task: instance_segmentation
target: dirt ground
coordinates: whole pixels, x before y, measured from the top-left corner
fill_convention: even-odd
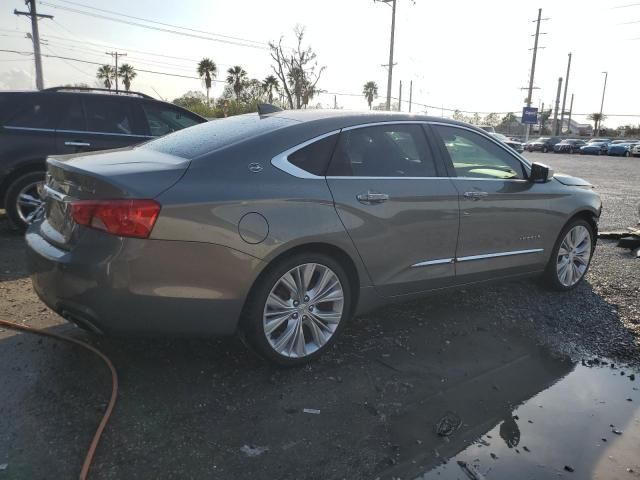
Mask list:
[[[237,339],[116,339],[92,337],[68,324],[40,303],[31,289],[23,258],[23,241],[0,216],[0,318],[90,340],[112,359],[120,375],[120,394],[116,409],[98,450],[91,478],[333,479],[412,478],[437,474],[439,478],[466,478],[456,462],[444,462],[486,442],[516,451],[507,427],[518,424],[518,437],[526,436],[535,421],[513,420],[517,407],[529,405],[541,391],[553,392],[569,379],[582,375],[570,388],[579,398],[581,388],[606,388],[606,394],[623,400],[621,408],[608,396],[596,414],[610,434],[613,415],[629,426],[639,426],[637,382],[629,377],[640,363],[640,262],[610,241],[600,241],[586,282],[568,295],[546,291],[533,280],[494,284],[430,296],[421,301],[388,307],[353,320],[333,349],[318,362],[300,369],[278,370],[253,357]],[[108,373],[102,364],[88,353],[55,341],[0,329],[0,479],[76,478],[86,449],[110,394]],[[539,154],[534,156],[561,171],[589,179],[603,195],[604,207],[601,229],[623,228],[636,222],[640,193],[640,159]],[[500,460],[488,456],[486,462],[495,462],[492,478],[515,478],[507,466],[541,465],[532,478],[553,478],[570,474],[563,464],[570,461],[577,478],[611,478],[597,461],[605,450],[586,455],[564,449],[553,428],[593,422],[594,409],[579,410],[555,411],[548,426],[536,433],[566,457],[556,458],[545,449],[529,452],[531,459],[499,453],[505,473],[498,475]],[[435,434],[436,424],[449,411],[462,422],[450,437]],[[593,359],[615,363],[616,384],[609,384],[593,367]],[[618,453],[621,478],[633,478],[640,466]],[[623,451],[640,450],[640,435],[629,433],[617,439]],[[571,440],[578,446],[591,439],[578,433]],[[566,396],[546,404],[573,403]],[[303,409],[318,409],[320,414],[304,413]]]

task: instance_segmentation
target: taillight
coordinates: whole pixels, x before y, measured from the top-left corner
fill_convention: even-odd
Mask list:
[[[160,204],[154,200],[134,199],[124,200],[80,200],[71,202],[71,211],[74,221],[78,224],[102,230],[112,234],[125,237],[146,238],[150,235],[161,208]]]

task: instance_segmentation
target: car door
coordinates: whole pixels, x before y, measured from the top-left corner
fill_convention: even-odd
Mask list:
[[[81,151],[92,151],[124,147],[143,142],[150,137],[143,130],[128,97],[119,98],[119,96],[108,94],[79,95],[85,119],[85,129],[78,129],[66,127],[58,128],[58,145],[63,153],[75,153]],[[78,103],[74,101],[72,109],[80,108]],[[75,121],[79,124],[80,120],[74,115]]]
[[[378,291],[384,296],[394,296],[422,291],[454,283],[455,272],[453,262],[458,231],[459,212],[457,192],[450,179],[446,178],[443,165],[438,165],[435,157],[427,142],[423,126],[417,123],[388,123],[342,129],[327,175],[327,182],[333,196],[336,210],[353,241]]]
[[[551,208],[553,195],[546,184],[534,183],[527,180],[527,169],[521,160],[507,149],[486,136],[466,127],[444,124],[433,124],[431,128],[438,139],[441,151],[460,197],[460,229],[456,253],[456,274],[458,284],[500,275],[515,274],[542,269],[555,239],[557,220]]]

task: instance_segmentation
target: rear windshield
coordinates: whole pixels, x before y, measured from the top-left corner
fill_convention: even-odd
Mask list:
[[[289,119],[278,117],[266,117],[260,118],[258,114],[246,114],[218,120],[214,120],[182,130],[146,143],[140,147],[150,149],[164,153],[178,156],[189,159],[193,159],[205,154],[233,144],[241,140],[253,137],[278,129],[296,122]]]

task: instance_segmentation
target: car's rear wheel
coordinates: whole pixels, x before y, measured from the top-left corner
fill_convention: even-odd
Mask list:
[[[630,157],[631,155],[629,151],[625,151],[624,156],[626,157]]]
[[[251,294],[244,312],[241,327],[247,341],[264,357],[280,365],[291,366],[305,363],[319,356],[331,346],[349,317],[352,306],[352,290],[348,276],[342,266],[331,257],[323,254],[310,253],[294,255],[281,261],[267,272],[257,283]]]
[[[33,219],[38,209],[42,204],[42,200],[39,194],[39,186],[43,183],[44,172],[40,171],[32,171],[21,176],[12,182],[7,190],[4,203],[7,215],[10,221],[17,230],[24,231]]]
[[[565,226],[559,236],[546,269],[544,277],[549,286],[557,290],[568,290],[574,288],[584,279],[589,267],[595,243],[595,237],[593,228],[585,219],[575,219]]]
[[[548,152],[548,148],[547,146],[543,146],[542,151],[543,153],[547,153]]]

